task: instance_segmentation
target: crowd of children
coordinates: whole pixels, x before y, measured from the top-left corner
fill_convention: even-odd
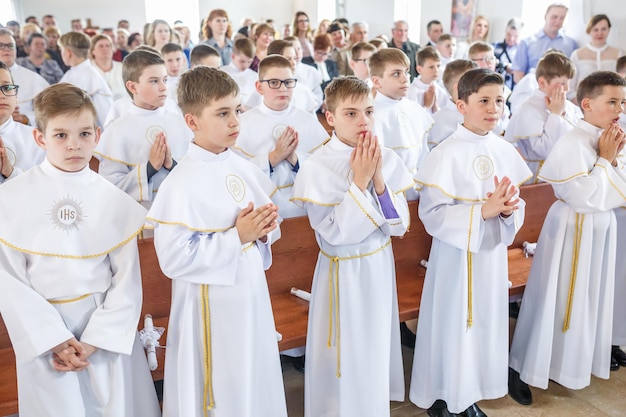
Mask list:
[[[70,69],[51,87],[37,74],[15,63],[17,41],[11,31],[0,28],[0,198],[12,202],[0,207],[5,222],[0,233],[0,310],[16,353],[20,416],[158,416],[161,412],[136,329],[143,300],[136,238],[151,232],[162,272],[172,280],[162,411],[167,417],[287,417],[287,409],[272,309],[265,274],[272,262],[271,244],[281,237],[280,222],[287,217],[307,216],[320,248],[310,298],[306,348],[304,416],[390,416],[389,402],[406,399],[392,238],[405,235],[410,225],[408,201],[419,199],[419,217],[433,240],[422,294],[408,398],[432,417],[483,417],[477,402],[509,395],[522,405],[532,404],[531,386],[545,389],[550,379],[575,390],[588,386],[592,375],[607,379],[611,370],[626,365],[624,306],[617,301],[626,295],[626,261],[618,255],[626,246],[626,160],[623,156],[626,58],[618,60],[616,71],[596,71],[579,81],[575,106],[566,96],[576,70],[570,58],[558,51],[545,51],[512,117],[507,101],[511,93],[497,69],[493,46],[480,40],[468,45],[466,59],[453,60],[456,40],[445,33],[410,57],[401,47],[379,48],[366,40],[367,25],[359,21],[352,44],[322,33],[311,44],[303,28],[284,40],[235,38],[225,10],[210,12],[204,31],[208,41],[189,49],[177,43],[167,22],[155,19],[146,35],[147,44],[125,53],[120,76],[127,95],[114,101],[111,87],[89,60],[94,45],[87,34],[77,29],[58,38],[62,60]],[[524,222],[525,202],[518,196],[521,184],[550,182],[557,198],[542,229],[509,354],[507,248]],[[330,77],[325,61],[332,51],[354,75]],[[341,22],[333,22],[328,33],[348,32]],[[299,12],[293,27],[304,27],[306,14]],[[268,33],[270,25],[261,25],[250,33]],[[399,20],[394,32],[407,25]]]

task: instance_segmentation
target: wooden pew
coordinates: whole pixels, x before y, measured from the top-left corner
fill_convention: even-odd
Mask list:
[[[273,245],[273,264],[267,275],[277,331],[283,335],[278,348],[284,350],[305,345],[309,303],[290,294],[291,286],[310,291],[313,274],[318,254],[318,249],[314,234],[306,217],[286,219],[281,225],[282,238]],[[425,270],[420,264],[420,260],[428,258],[431,241],[417,215],[418,202],[410,202],[411,224],[409,232],[402,238],[393,238],[400,321],[417,318],[420,302]],[[509,279],[514,283],[509,294],[520,294],[523,290],[532,260],[523,256],[522,245],[523,241],[536,242],[547,211],[555,199],[550,184],[540,184],[522,187],[521,195],[527,204],[525,221],[509,251]],[[171,281],[162,274],[151,238],[138,241],[141,262],[144,297],[141,320],[138,327],[143,329],[143,318],[146,313],[152,314],[155,326],[166,327],[170,309]],[[14,356],[4,323],[0,321],[0,416],[17,413],[17,393]],[[163,379],[164,350],[158,349],[159,368],[152,374],[155,380]],[[160,343],[165,344],[165,334]]]

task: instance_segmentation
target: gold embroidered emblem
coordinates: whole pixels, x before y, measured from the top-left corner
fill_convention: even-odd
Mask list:
[[[79,226],[83,223],[85,217],[81,203],[72,198],[68,195],[60,200],[54,202],[49,214],[54,227],[62,230],[68,233],[74,230],[79,230]]]
[[[473,166],[474,171],[476,175],[480,180],[484,180],[493,177],[494,169],[494,165],[492,161],[489,157],[484,155],[480,155],[474,159]]]
[[[245,195],[245,187],[244,183],[241,178],[235,175],[226,175],[226,183],[227,189],[236,202],[241,202]]]
[[[160,126],[159,126],[153,125],[155,126],[150,126],[146,131],[146,140],[152,145],[156,139],[157,135],[162,132],[163,133],[167,136],[165,129],[164,129]]]
[[[287,128],[287,126],[282,124],[279,124],[274,127],[272,131],[272,136],[276,141],[280,137]]]

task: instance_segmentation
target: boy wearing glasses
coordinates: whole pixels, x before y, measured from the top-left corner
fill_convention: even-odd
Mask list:
[[[297,83],[290,63],[285,57],[278,55],[269,55],[259,63],[259,79],[256,83],[256,90],[263,98],[262,104],[241,115],[241,127],[235,149],[244,157],[259,167],[266,175],[270,177],[278,189],[273,196],[273,201],[279,208],[281,217],[292,217],[305,215],[305,211],[290,202],[293,182],[302,162],[320,146],[329,135],[315,117],[303,110],[291,104],[292,96]]]
[[[12,115],[17,105],[19,86],[15,84],[8,67],[4,63],[0,62],[0,184],[37,165],[43,161],[45,154],[40,148],[38,148],[33,140],[33,129],[23,124],[14,121]]]
[[[362,81],[364,81],[371,89],[373,86],[370,73],[369,62],[371,57],[377,50],[375,46],[368,42],[356,42],[351,49],[351,57],[349,65],[353,71],[355,76]]]
[[[20,94],[16,106],[16,110],[13,114],[13,118],[16,122],[32,126],[35,126],[35,117],[33,107],[33,98],[40,92],[49,86],[48,82],[37,73],[21,66],[16,63],[17,52],[15,40],[11,31],[0,27],[0,62],[4,63],[9,69],[16,84],[20,86]]]

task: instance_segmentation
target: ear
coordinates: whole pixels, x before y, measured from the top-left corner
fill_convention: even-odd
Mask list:
[[[351,58],[349,61],[349,67],[354,71],[356,63]]]
[[[136,84],[134,81],[130,80],[128,80],[125,84],[126,88],[132,93],[133,97],[134,97],[137,91]]]
[[[325,114],[327,123],[332,127],[335,127],[334,118],[334,114],[327,110]]]
[[[198,132],[199,128],[196,117],[195,115],[189,113],[185,113],[184,118],[185,122],[187,125],[193,132]]]
[[[584,113],[592,111],[591,104],[590,106],[591,99],[587,97],[586,97],[584,98],[583,98],[579,105]]]
[[[46,145],[45,136],[43,132],[38,129],[34,129],[33,132],[34,140],[38,147],[39,147],[44,150],[46,150]]]
[[[461,114],[465,115],[467,111],[467,103],[460,99],[458,99],[456,103],[457,109]]]
[[[537,81],[538,83],[539,88],[544,89],[548,86],[549,83],[546,80],[542,75],[541,77],[539,77]]]
[[[101,129],[100,127],[96,127],[95,134],[95,141],[94,143],[96,146],[99,142],[101,135]]]
[[[261,90],[262,84],[258,79],[256,82],[255,80],[255,88],[258,94],[263,95],[262,88]]]
[[[423,66],[421,66],[416,64],[416,69],[419,75],[420,74],[421,74],[423,70]]]
[[[374,87],[378,90],[382,89],[382,85],[378,76],[371,75],[371,79]]]

